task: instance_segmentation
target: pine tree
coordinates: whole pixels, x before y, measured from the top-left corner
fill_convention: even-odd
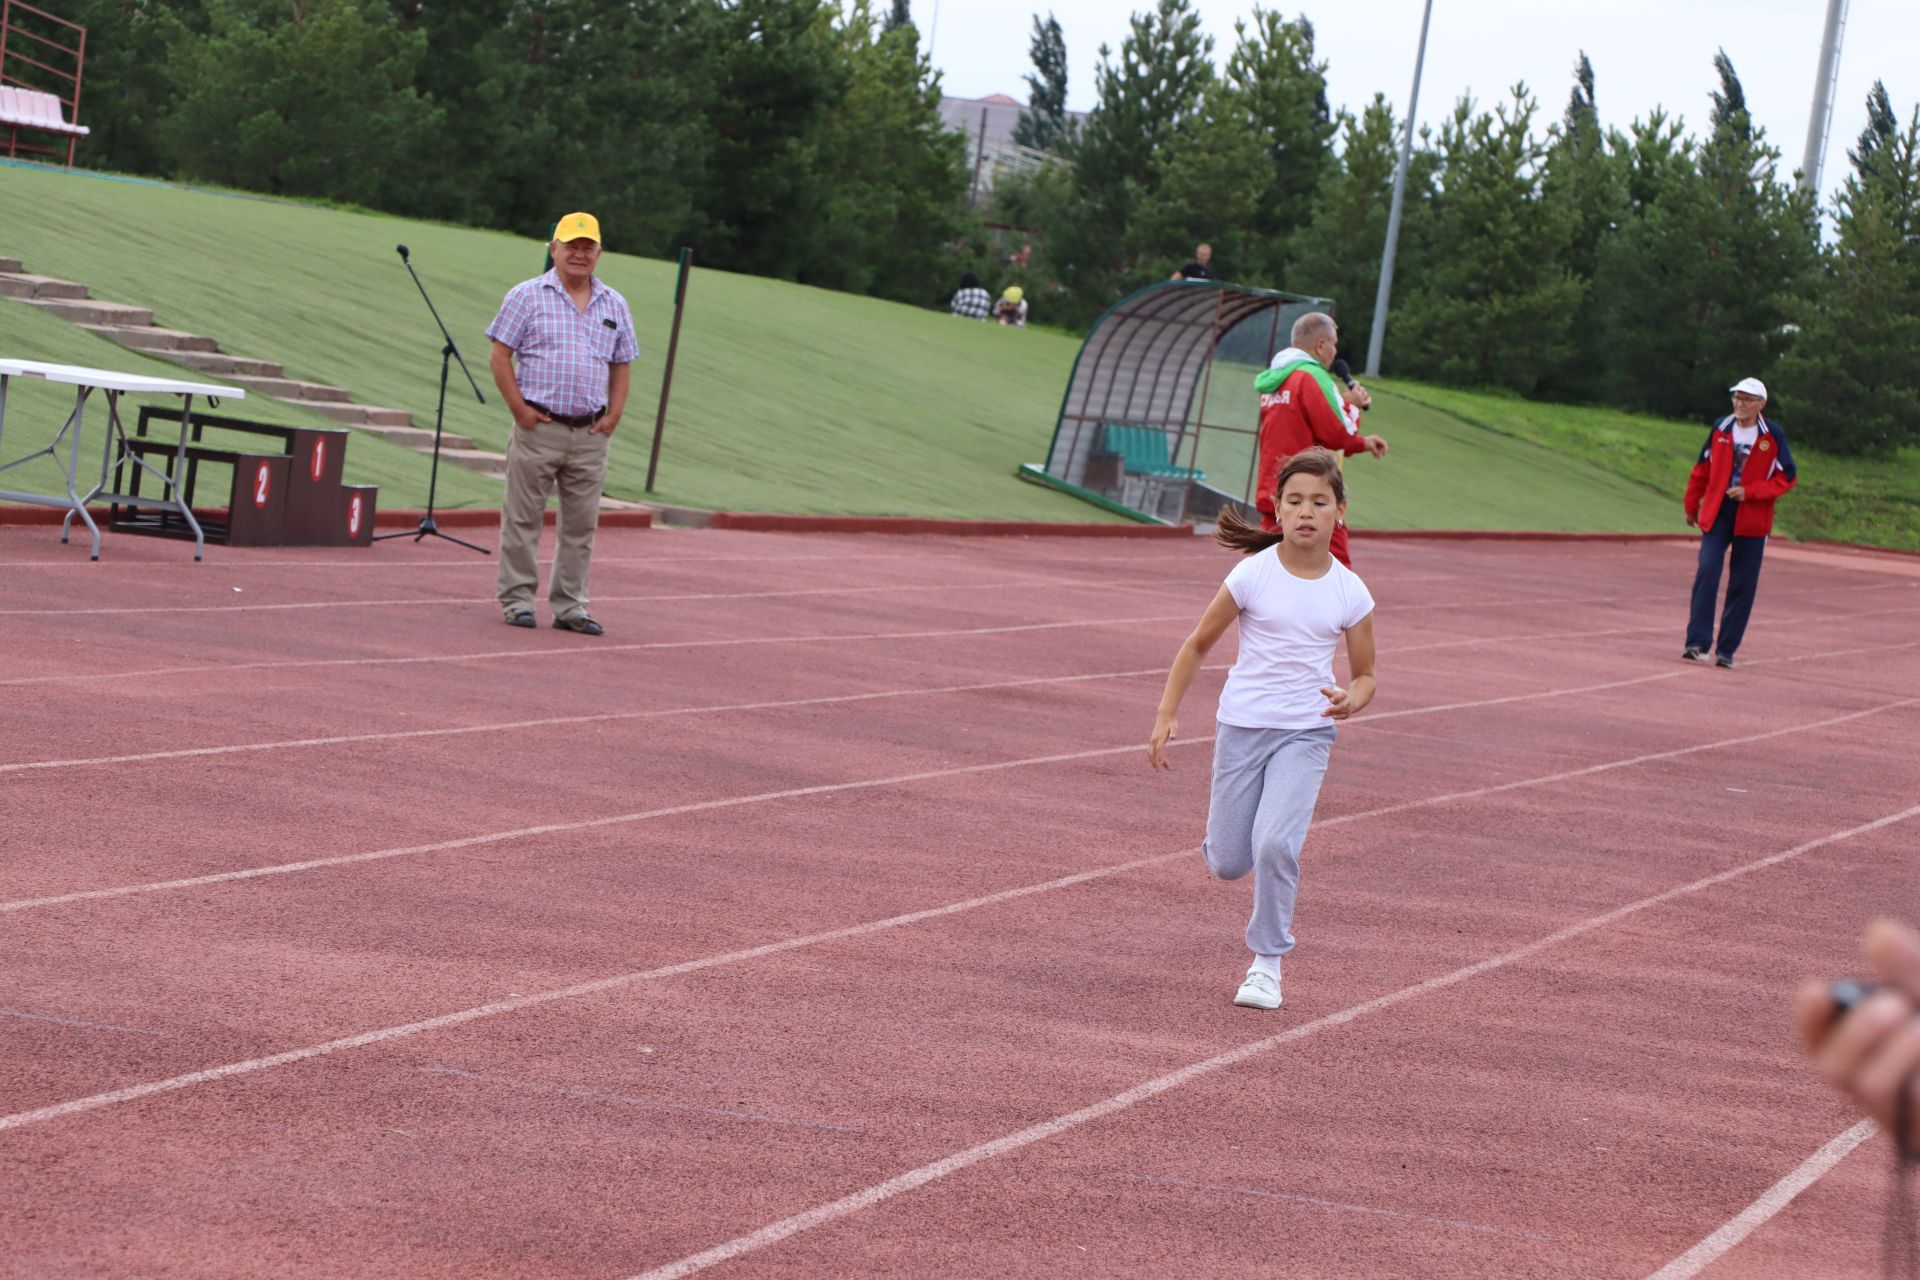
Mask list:
[[[901,28],[914,25],[911,14],[911,0],[893,0],[883,24],[883,33],[891,33]]]
[[[1547,150],[1541,196],[1571,228],[1562,261],[1573,277],[1590,290],[1597,273],[1600,244],[1625,214],[1622,150],[1627,141],[1614,134],[1611,148],[1599,120],[1594,70],[1584,51],[1575,66],[1575,84],[1560,125],[1553,131]],[[1572,317],[1568,359],[1541,372],[1540,393],[1580,399],[1596,399],[1601,392],[1605,367],[1604,331],[1595,307],[1583,304]]]
[[[1351,362],[1368,347],[1401,130],[1385,97],[1377,93],[1358,118],[1342,114],[1340,156],[1325,174],[1315,196],[1313,217],[1295,242],[1286,288],[1294,291],[1333,299],[1344,349]],[[1396,272],[1403,281],[1419,277],[1424,267],[1428,204],[1431,198],[1436,164],[1433,152],[1423,144],[1415,148],[1410,162]]]
[[[1801,311],[1802,321],[1792,349],[1781,362],[1774,400],[1790,419],[1795,438],[1829,452],[1886,456],[1902,445],[1920,444],[1920,373],[1913,356],[1920,347],[1920,106],[1903,131],[1898,127],[1883,85],[1877,82],[1868,98],[1869,122],[1850,158],[1854,170],[1835,200],[1836,241],[1823,256],[1821,273]]]
[[[1128,230],[1140,201],[1156,192],[1180,131],[1201,107],[1202,95],[1214,76],[1209,57],[1213,46],[1189,0],[1157,0],[1153,11],[1134,15],[1117,57],[1104,45],[1096,75],[1098,102],[1073,146],[1074,198],[1056,238],[1062,281],[1071,293],[1068,315],[1074,321],[1093,318],[1125,288],[1164,278],[1176,263],[1144,263],[1133,258]]]
[[[1431,201],[1429,250],[1424,270],[1414,277],[1392,319],[1392,364],[1399,371],[1455,383],[1509,387],[1526,394],[1569,357],[1571,323],[1585,288],[1561,263],[1573,229],[1566,209],[1541,198],[1540,184],[1546,149],[1531,133],[1537,102],[1518,84],[1510,101],[1490,112],[1476,112],[1464,98],[1439,133],[1439,190]]]
[[[1235,279],[1286,288],[1292,243],[1304,233],[1313,215],[1315,194],[1332,161],[1331,142],[1336,130],[1326,93],[1326,61],[1315,61],[1314,29],[1304,16],[1289,22],[1276,13],[1255,8],[1252,25],[1236,20],[1236,45],[1225,66],[1223,100],[1216,113],[1224,127],[1236,127],[1257,148],[1257,157],[1239,179],[1252,193],[1253,206],[1232,260],[1240,263]],[[1226,232],[1215,231],[1215,239],[1228,239]]]
[[[1025,77],[1030,90],[1029,108],[1017,122],[1013,137],[1016,143],[1038,150],[1051,151],[1070,141],[1072,136],[1071,121],[1067,113],[1068,65],[1064,35],[1058,22],[1050,12],[1045,23],[1035,13],[1030,50],[1034,71]]]

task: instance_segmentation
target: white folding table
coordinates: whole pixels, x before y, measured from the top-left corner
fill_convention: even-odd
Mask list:
[[[68,440],[65,497],[0,490],[0,499],[67,509],[61,540],[66,543],[74,517],[81,519],[92,533],[91,559],[98,561],[101,546],[100,529],[85,508],[93,500],[178,512],[195,533],[195,561],[202,559],[205,534],[180,495],[194,395],[245,399],[245,390],[216,384],[144,376],[91,368],[0,357],[0,444],[4,441],[9,380],[14,377],[32,377],[77,387],[74,406],[50,445],[0,467],[0,474],[46,454],[57,462],[62,439]],[[180,430],[171,476],[153,467],[129,447],[119,411],[120,395],[181,396]],[[86,402],[96,389],[106,398],[108,419],[98,482],[85,494],[78,492],[81,425]],[[124,494],[108,491],[109,478],[125,462],[144,469],[161,482],[161,496]]]

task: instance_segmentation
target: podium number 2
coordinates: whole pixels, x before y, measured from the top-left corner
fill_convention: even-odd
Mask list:
[[[350,537],[357,537],[361,526],[362,516],[362,497],[356,494],[351,497],[348,506],[348,532]]]
[[[270,472],[267,464],[261,463],[257,469],[254,490],[254,501],[256,508],[264,508],[267,503],[268,497]]]

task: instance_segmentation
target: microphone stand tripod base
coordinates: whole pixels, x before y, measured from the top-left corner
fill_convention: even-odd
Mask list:
[[[416,543],[428,536],[433,536],[484,554],[491,554],[491,549],[474,544],[440,531],[432,513],[421,518],[416,530],[397,532],[375,535],[372,541],[380,541],[411,536]]]

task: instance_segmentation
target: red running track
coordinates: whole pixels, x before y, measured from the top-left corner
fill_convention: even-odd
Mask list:
[[[1247,888],[1210,881],[1198,860],[1216,665],[1192,694],[1172,775],[1149,775],[1142,744],[1167,661],[1231,562],[1209,544],[603,531],[594,583],[605,639],[499,626],[487,562],[450,548],[238,553],[120,539],[93,565],[37,529],[0,529],[0,798],[9,855],[0,867],[0,1274],[30,1276],[1299,1275],[1876,1276],[1886,1152],[1808,1073],[1789,1040],[1786,1000],[1802,978],[1850,971],[1859,924],[1874,913],[1920,914],[1909,866],[1920,809],[1920,569],[1895,557],[1776,546],[1735,672],[1677,662],[1691,557],[1684,544],[1361,543],[1360,567],[1379,599],[1382,697],[1341,734],[1313,833],[1283,1011],[1233,1009]]]

